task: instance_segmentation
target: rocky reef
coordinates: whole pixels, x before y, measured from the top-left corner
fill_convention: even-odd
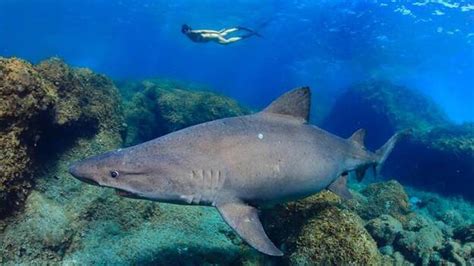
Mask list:
[[[409,195],[396,180],[368,184],[352,184],[354,199],[347,201],[343,201],[333,193],[326,191],[299,201],[284,204],[263,212],[262,218],[269,235],[285,250],[286,256],[279,262],[292,265],[345,265],[349,264],[378,265],[395,265],[428,264],[445,265],[452,263],[465,265],[473,258],[472,247],[472,224],[474,220],[473,206],[461,200],[445,200],[435,194],[423,193],[410,189],[411,193],[419,200],[411,203]],[[457,222],[453,223],[443,218],[455,208],[462,210],[465,215],[457,217]],[[440,201],[444,206],[440,207]]]
[[[0,176],[0,216],[4,216],[21,205],[33,183],[40,163],[47,157],[55,154],[56,148],[61,149],[67,146],[67,142],[74,142],[78,136],[93,135],[97,134],[101,135],[120,131],[122,124],[120,97],[111,81],[103,76],[95,74],[86,69],[72,69],[56,58],[45,61],[35,66],[25,61],[14,58],[0,58],[0,145],[2,152],[0,156],[1,167]],[[120,135],[116,135],[111,142],[120,143]]]
[[[470,123],[458,125],[448,120],[440,108],[432,101],[420,93],[403,86],[399,86],[387,81],[371,80],[350,87],[338,98],[331,112],[322,123],[322,127],[336,134],[343,136],[350,136],[356,129],[365,128],[368,132],[366,143],[370,149],[376,149],[397,130],[410,128],[414,131],[410,138],[397,146],[384,167],[383,173],[387,176],[395,176],[404,183],[426,190],[430,190],[449,195],[461,195],[472,200],[474,196],[474,178],[474,130],[474,124]]]
[[[126,145],[130,145],[140,143],[183,128],[189,126],[225,117],[244,115],[249,113],[248,109],[244,108],[232,99],[212,92],[207,88],[203,86],[192,84],[184,84],[181,82],[163,79],[150,79],[138,82],[125,82],[120,85],[120,89],[124,95],[129,95],[131,100],[125,103],[126,109],[126,120],[129,127],[126,141]]]

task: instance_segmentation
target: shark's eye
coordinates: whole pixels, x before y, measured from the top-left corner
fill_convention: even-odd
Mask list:
[[[111,177],[114,178],[118,177],[119,176],[119,172],[115,170],[114,170],[110,172]]]

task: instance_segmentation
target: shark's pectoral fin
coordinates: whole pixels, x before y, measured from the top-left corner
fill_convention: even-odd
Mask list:
[[[221,215],[229,226],[233,228],[236,233],[251,246],[261,252],[273,256],[282,256],[283,254],[272,242],[267,236],[259,219],[257,209],[238,200],[228,201],[221,203],[217,203],[216,206]]]
[[[352,199],[352,195],[348,189],[347,186],[348,173],[344,173],[328,186],[328,189],[342,198],[347,200]]]

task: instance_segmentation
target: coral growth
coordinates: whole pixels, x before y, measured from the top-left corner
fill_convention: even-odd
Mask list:
[[[221,118],[246,114],[249,112],[233,100],[227,97],[205,90],[196,90],[195,85],[187,85],[167,80],[153,79],[143,81],[139,83],[124,83],[121,89],[124,94],[133,94],[132,98],[126,105],[126,111],[127,123],[129,127],[127,141],[127,145],[135,144],[158,137],[167,133],[181,129],[185,127]]]

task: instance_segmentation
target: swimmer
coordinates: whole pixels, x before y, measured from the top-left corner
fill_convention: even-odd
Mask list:
[[[250,29],[246,28],[240,26],[227,29],[223,29],[219,31],[211,30],[194,30],[189,26],[183,23],[181,30],[181,32],[187,36],[191,41],[201,43],[213,41],[219,44],[225,45],[237,42],[246,38],[253,36],[257,36],[262,37],[259,33]],[[239,31],[244,31],[247,33],[241,36],[230,37],[226,37],[228,34],[237,32]]]

